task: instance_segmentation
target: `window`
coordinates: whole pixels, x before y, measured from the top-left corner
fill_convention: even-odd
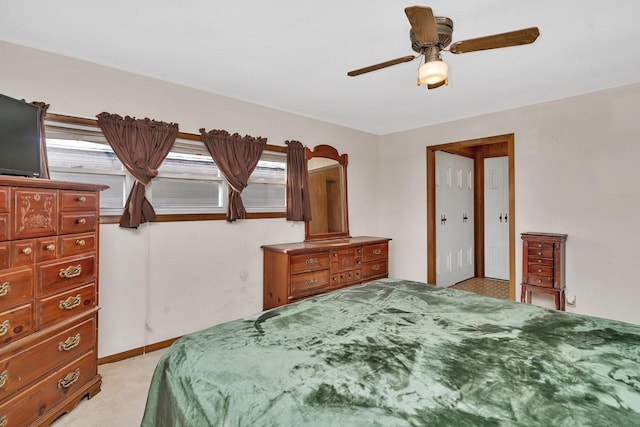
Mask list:
[[[51,179],[109,185],[109,189],[101,193],[101,215],[120,215],[134,179],[126,170],[109,145],[98,127],[60,124],[46,121],[47,148]],[[173,148],[158,170],[158,175],[147,187],[147,197],[151,202],[157,214],[183,214],[226,213],[228,199],[228,185],[203,144],[198,141],[178,139]],[[265,150],[242,195],[246,210],[251,213],[274,212],[285,212],[286,202],[286,154]]]

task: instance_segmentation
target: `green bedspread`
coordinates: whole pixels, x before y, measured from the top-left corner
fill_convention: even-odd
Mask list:
[[[555,311],[529,305],[434,287],[417,282],[383,279],[268,311],[255,317],[223,324],[180,338],[161,359],[152,380],[142,426],[148,426],[443,426],[640,426],[640,327],[615,321]]]

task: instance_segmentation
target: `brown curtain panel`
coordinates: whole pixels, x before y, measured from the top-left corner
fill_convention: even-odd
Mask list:
[[[50,178],[48,166],[48,161],[46,143],[45,124],[44,120],[50,105],[43,102],[36,102],[38,101],[30,103],[40,108],[40,113],[40,163],[41,169],[40,178],[48,179]]]
[[[155,212],[151,204],[146,198],[145,192],[146,186],[158,173],[157,169],[168,154],[175,142],[178,132],[178,124],[161,122],[148,119],[136,119],[128,116],[124,117],[104,112],[97,115],[98,124],[115,153],[125,167],[134,176],[135,181],[128,198],[120,222],[120,227],[127,228],[136,228],[142,223],[153,220],[156,216]]]
[[[287,195],[286,218],[290,221],[311,221],[311,211],[309,193],[308,176],[308,172],[304,146],[299,141],[285,141],[287,147]]]
[[[246,136],[242,137],[238,133],[231,135],[225,130],[212,130],[208,132],[200,128],[201,139],[230,186],[227,214],[227,221],[232,222],[236,220],[245,218],[246,212],[242,202],[241,193],[248,183],[248,179],[258,163],[267,142],[266,138]]]

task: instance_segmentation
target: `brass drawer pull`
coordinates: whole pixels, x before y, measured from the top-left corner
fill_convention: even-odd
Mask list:
[[[80,373],[80,371],[78,367],[75,371],[69,373],[63,378],[58,381],[58,383],[57,387],[60,389],[64,389],[68,388],[79,379]]]
[[[79,224],[82,225],[86,224],[86,220],[85,218],[81,218],[76,221],[78,225]]]
[[[4,320],[0,325],[0,336],[2,336],[6,334],[9,330],[10,328],[10,324],[9,320]]]
[[[46,250],[49,251],[53,251],[55,250],[55,246],[54,244],[50,244],[46,246]]]
[[[25,247],[27,248],[22,249],[22,253],[25,255],[30,255],[32,253],[32,249],[29,247]]]
[[[66,351],[68,351],[78,346],[80,342],[81,338],[80,332],[79,334],[78,332],[75,336],[71,336],[67,338],[64,342],[60,342],[58,346],[58,350],[61,352]]]
[[[78,201],[82,203],[85,203],[87,199],[86,198],[85,196],[82,196],[78,198]]]
[[[318,263],[318,259],[316,258],[310,258],[306,260],[306,264],[310,266]]]
[[[81,246],[85,246],[86,244],[85,240],[83,239],[79,239],[75,241],[76,245]]]
[[[5,415],[1,417],[0,418],[0,427],[6,427],[8,424],[8,420],[6,415]]]
[[[540,279],[539,278],[538,283],[542,283],[542,280]]]
[[[82,297],[79,293],[78,295],[69,297],[65,300],[60,301],[59,306],[60,310],[70,310],[80,305],[82,298]]]
[[[379,249],[374,249],[373,252],[374,255],[380,255],[382,252],[382,250],[378,248]]]
[[[542,269],[538,269],[539,274],[541,271],[542,273]]]
[[[1,373],[0,374],[0,389],[4,387],[9,376],[7,371],[6,370]]]
[[[5,282],[1,285],[0,286],[0,297],[5,296],[9,293],[10,289],[10,282]]]
[[[380,265],[376,265],[378,264],[374,265],[371,268],[372,271],[379,271],[380,269]]]
[[[312,278],[314,279],[308,279],[304,282],[309,286],[310,286],[316,283],[317,282],[317,278]]]
[[[70,266],[65,269],[60,269],[59,273],[59,277],[68,279],[80,276],[82,273],[82,267],[80,263],[79,265],[75,266]]]

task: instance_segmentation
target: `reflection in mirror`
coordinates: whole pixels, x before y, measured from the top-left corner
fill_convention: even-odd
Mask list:
[[[346,176],[347,154],[340,156],[333,147],[326,145],[319,145],[312,150],[306,149],[311,212],[311,221],[306,222],[306,240],[349,236],[346,182]]]

